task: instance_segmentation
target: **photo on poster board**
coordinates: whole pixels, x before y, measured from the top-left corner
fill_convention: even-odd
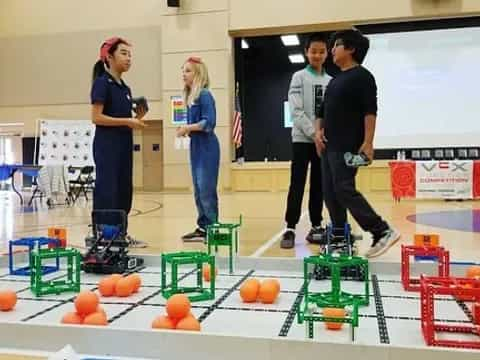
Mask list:
[[[181,125],[186,123],[187,121],[187,110],[184,103],[182,96],[171,96],[171,115],[172,123],[177,125]]]

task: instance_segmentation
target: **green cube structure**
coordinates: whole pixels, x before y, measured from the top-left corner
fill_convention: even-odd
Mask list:
[[[179,252],[175,253],[161,254],[161,293],[166,299],[175,294],[181,293],[186,294],[192,302],[197,301],[211,300],[215,298],[215,257],[203,252]],[[196,286],[184,287],[179,286],[179,265],[195,265],[196,275]],[[210,288],[205,288],[203,284],[203,265],[206,264],[210,267]],[[167,284],[167,268],[168,264],[171,268],[171,279],[170,284]]]
[[[217,222],[213,224],[207,226],[207,246],[208,254],[212,254],[212,247],[216,255],[218,252],[218,248],[222,246],[228,247],[229,261],[229,270],[230,274],[233,274],[234,268],[234,254],[237,255],[239,248],[239,229],[242,223],[242,217],[240,214],[239,223],[221,223]]]
[[[349,323],[351,327],[352,342],[354,339],[354,328],[358,326],[358,307],[368,305],[369,303],[369,279],[368,260],[357,256],[353,256],[332,254],[307,257],[304,260],[304,306],[297,309],[298,321],[301,325],[305,320],[307,327],[307,336],[312,339],[314,335],[313,326],[314,322]],[[341,290],[341,278],[342,268],[349,267],[358,266],[364,275],[364,290],[363,294],[352,294]],[[331,280],[331,290],[326,292],[320,292],[316,293],[308,291],[311,279],[310,274],[310,266],[322,266],[330,268]],[[346,316],[342,318],[334,318],[325,316],[317,309],[322,308],[345,308],[351,307]]]
[[[70,248],[65,248],[55,247],[57,248],[43,249],[39,249],[31,252],[30,267],[30,276],[31,290],[36,296],[40,296],[50,294],[59,294],[65,292],[80,292],[80,262],[81,256],[78,250]],[[42,261],[48,259],[56,259],[59,258],[67,258],[67,279],[43,280],[42,265]]]

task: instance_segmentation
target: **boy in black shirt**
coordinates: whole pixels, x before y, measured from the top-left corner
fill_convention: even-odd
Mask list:
[[[363,195],[356,190],[355,181],[357,169],[346,165],[345,160],[345,153],[364,153],[369,160],[373,159],[373,146],[377,109],[377,91],[375,79],[369,71],[360,65],[363,61],[369,48],[369,40],[357,30],[347,30],[335,33],[333,38],[334,42],[332,53],[334,62],[342,70],[329,84],[326,90],[324,101],[317,114],[315,142],[318,152],[322,154],[322,165],[324,198],[334,227],[342,227],[346,221],[345,209],[348,209],[361,228],[372,233],[373,239],[372,245],[365,255],[369,257],[380,256],[399,240],[400,234],[386,223],[372,208]]]

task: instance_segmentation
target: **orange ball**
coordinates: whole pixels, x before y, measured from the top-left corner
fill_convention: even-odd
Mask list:
[[[476,265],[477,266],[471,266],[467,269],[466,276],[468,278],[476,279],[480,279],[480,266]]]
[[[278,286],[275,282],[267,280],[266,280],[261,283],[260,288],[258,294],[258,299],[263,303],[268,304],[272,304],[276,299],[278,295]]]
[[[152,328],[157,329],[175,329],[176,323],[171,319],[167,316],[163,315],[160,315],[153,320],[152,324]]]
[[[114,295],[115,291],[115,286],[117,281],[113,278],[109,277],[105,277],[100,280],[98,284],[98,288],[101,295],[105,297],[109,297]]]
[[[95,312],[99,303],[99,298],[94,292],[90,291],[81,291],[77,296],[74,302],[77,313],[81,316],[85,316]]]
[[[61,323],[66,324],[82,324],[83,322],[83,318],[75,312],[69,312],[64,315],[61,320]]]
[[[116,281],[117,282],[124,277],[120,274],[113,274],[109,276],[115,283],[116,285]]]
[[[337,318],[344,318],[346,314],[346,313],[345,309],[341,308],[323,308],[323,315],[324,317]],[[325,322],[325,325],[327,329],[332,330],[339,330],[343,327],[343,323],[330,322]]]
[[[208,265],[204,265],[202,270],[203,274],[203,277],[206,282],[210,282],[211,277],[210,270],[210,266]],[[215,278],[218,274],[218,269],[219,268],[215,267]]]
[[[278,280],[276,279],[265,279],[261,284],[261,285],[265,284],[269,284],[269,285],[274,287],[278,295],[279,292],[280,294],[280,284]]]
[[[279,293],[280,293],[281,288],[280,283],[278,279],[269,279],[265,281],[271,281],[275,286],[278,294]]]
[[[3,290],[1,291],[0,292],[0,310],[3,311],[11,311],[15,306],[17,302],[17,297],[16,292],[15,292],[11,290]]]
[[[178,320],[182,319],[188,315],[190,311],[191,307],[190,301],[185,294],[175,294],[168,299],[166,305],[166,310],[169,317],[174,320]]]
[[[247,303],[254,302],[257,300],[258,295],[260,287],[260,282],[256,279],[250,279],[246,281],[245,281],[241,287],[240,290],[240,295],[243,301]]]
[[[105,314],[101,312],[94,312],[85,317],[83,324],[87,325],[91,325],[104,326],[108,324],[107,318]]]
[[[120,297],[126,297],[131,295],[133,291],[133,288],[134,284],[127,278],[122,278],[116,283],[115,290],[115,294]]]
[[[132,274],[127,276],[127,279],[133,283],[133,293],[134,293],[138,292],[139,288],[140,288],[142,283],[141,278],[138,274]]]
[[[197,331],[201,331],[201,326],[199,321],[195,318],[192,316],[187,316],[181,320],[177,323],[176,328],[178,330]]]
[[[103,313],[107,318],[107,315],[104,309],[99,305],[98,307],[97,305],[97,308],[95,312],[98,312]]]
[[[475,299],[475,297],[471,295],[461,294],[457,294],[459,295],[455,295],[455,298],[460,301],[474,301]],[[470,289],[474,287],[470,284],[464,283],[460,283],[459,282],[458,287],[464,289]]]

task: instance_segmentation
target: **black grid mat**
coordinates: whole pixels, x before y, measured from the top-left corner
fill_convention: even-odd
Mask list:
[[[191,308],[204,310],[198,317],[200,322],[204,321],[217,310],[248,312],[277,313],[285,318],[277,333],[279,337],[287,337],[292,326],[295,322],[296,313],[303,300],[303,282],[298,290],[282,290],[281,294],[296,294],[296,297],[289,309],[257,308],[230,306],[225,304],[225,300],[237,291],[240,285],[249,277],[266,278],[276,277],[280,280],[285,279],[304,279],[300,276],[286,275],[271,276],[256,274],[253,269],[240,275],[219,274],[218,277],[229,278],[235,277],[240,279],[230,286],[217,287],[216,290],[226,291],[212,305],[202,305],[202,303],[193,303]],[[379,279],[382,274],[372,274],[371,279],[373,294],[370,295],[375,303],[375,314],[359,314],[359,318],[369,318],[376,319],[380,342],[384,344],[390,344],[388,324],[387,320],[405,320],[419,322],[419,317],[413,316],[385,315],[383,299],[418,300],[418,293],[405,293],[405,295],[381,295],[381,285],[388,283],[400,284],[400,280],[389,280]],[[0,283],[6,284],[10,283],[25,283],[25,287],[17,291],[20,300],[34,300],[44,304],[50,303],[52,305],[23,318],[19,321],[27,322],[63,305],[74,301],[76,294],[65,299],[38,298],[21,295],[29,290],[29,279],[6,278],[2,276]],[[124,310],[109,319],[109,323],[113,323],[135,309],[144,306],[165,306],[161,304],[152,304],[147,302],[161,293],[160,286],[148,285],[142,285],[142,287],[157,290],[138,300],[117,302],[107,301],[101,301],[102,304],[123,305],[128,306]],[[456,301],[468,319],[472,317],[470,311],[465,303]],[[183,280],[195,275],[196,269],[184,273],[179,280]],[[443,322],[458,323],[466,323],[470,321],[451,319],[437,319]],[[87,282],[82,282],[82,286],[92,286],[92,290],[96,290],[96,284],[89,278]],[[149,271],[147,267],[138,274],[161,274],[155,271]],[[442,298],[437,301],[455,301],[455,299]]]

